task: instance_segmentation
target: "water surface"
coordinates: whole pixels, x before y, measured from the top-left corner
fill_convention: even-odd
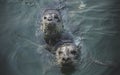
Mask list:
[[[115,64],[119,62],[120,62],[120,46],[119,48],[120,42],[120,28],[119,23],[120,25],[120,19],[119,15],[120,11],[120,4],[119,6],[120,1],[116,0],[99,0],[101,1],[93,0],[67,0],[61,5],[66,5],[62,12],[65,29],[69,30],[74,36],[74,39],[79,41],[78,38],[81,37],[82,51],[81,49],[82,55],[81,53],[82,63],[78,62],[76,71],[71,72],[73,71],[66,71],[62,74],[61,68],[55,63],[55,59],[53,55],[42,47],[43,44],[44,46],[44,42],[40,31],[38,31],[39,24],[41,13],[45,6],[52,3],[55,5],[52,6],[59,6],[59,2],[60,1],[56,1],[58,4],[53,3],[56,0],[1,0],[0,3],[0,46],[0,71],[0,75],[64,75],[114,75],[118,75],[120,74],[116,74],[120,71],[119,65],[118,67],[103,66],[92,62],[89,58],[90,57],[91,57],[102,62],[106,62]]]

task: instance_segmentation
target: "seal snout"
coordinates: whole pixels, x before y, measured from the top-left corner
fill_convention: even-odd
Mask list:
[[[45,20],[47,24],[50,24],[54,22],[54,21],[53,17],[49,14],[48,15],[44,17],[44,22]]]
[[[52,18],[48,18],[48,21],[52,21]]]
[[[53,20],[51,15],[49,13],[48,15],[43,18],[48,20],[46,21],[52,21]]]
[[[62,58],[62,64],[71,63],[72,63],[72,62],[71,58],[67,57],[69,58]]]
[[[63,61],[69,61],[71,59],[69,58],[62,58]]]

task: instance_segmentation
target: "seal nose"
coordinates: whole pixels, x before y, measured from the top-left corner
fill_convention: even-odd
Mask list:
[[[65,61],[69,61],[71,59],[69,58],[64,58],[61,60]]]
[[[52,18],[48,18],[48,21],[52,21]]]

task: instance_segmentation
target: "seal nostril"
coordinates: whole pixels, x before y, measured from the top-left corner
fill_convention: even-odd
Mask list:
[[[65,58],[62,58],[63,61],[65,61]]]
[[[69,61],[71,59],[69,58],[62,58],[63,61]]]
[[[48,19],[48,21],[52,21],[52,19]]]

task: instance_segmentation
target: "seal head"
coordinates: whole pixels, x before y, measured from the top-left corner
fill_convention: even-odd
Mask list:
[[[42,22],[41,29],[44,34],[44,38],[46,42],[49,46],[53,46],[60,40],[62,32],[64,31],[64,29],[62,21],[62,17],[59,11],[60,10],[54,9],[46,9],[43,14],[42,19],[41,17],[42,21],[41,24]]]
[[[80,55],[79,50],[75,44],[71,43],[65,43],[62,45],[58,46],[57,50],[56,51],[56,57],[58,64],[61,64],[63,66],[69,64],[74,64],[78,58],[79,55],[79,53]]]
[[[53,35],[59,33],[63,30],[63,27],[61,15],[59,11],[55,9],[46,9],[43,14],[42,18],[42,22],[41,29],[46,35]]]

